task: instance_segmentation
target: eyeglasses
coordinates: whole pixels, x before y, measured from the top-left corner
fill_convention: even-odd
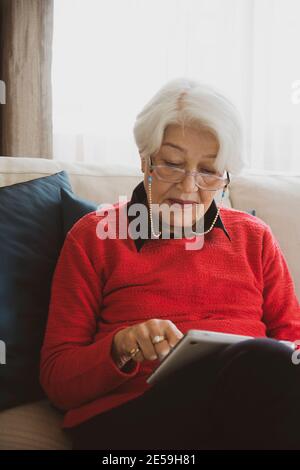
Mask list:
[[[178,183],[184,180],[186,175],[194,175],[195,179],[195,183],[199,188],[210,191],[216,191],[225,188],[230,182],[229,174],[226,170],[226,175],[220,176],[208,173],[202,172],[192,171],[188,171],[172,166],[174,164],[160,164],[156,165],[152,164],[152,159],[153,158],[149,157],[149,166],[159,180],[167,182]]]

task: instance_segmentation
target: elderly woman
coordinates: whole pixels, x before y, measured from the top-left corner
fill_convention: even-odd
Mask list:
[[[137,117],[134,133],[140,156],[144,179],[134,190],[130,202],[125,205],[127,236],[101,236],[101,223],[109,213],[121,214],[125,204],[115,203],[110,210],[93,212],[80,219],[68,233],[54,274],[48,323],[41,355],[41,384],[55,406],[66,412],[63,427],[72,436],[74,449],[179,449],[300,448],[297,426],[300,415],[300,371],[291,360],[291,349],[277,340],[295,341],[300,338],[300,308],[286,261],[268,225],[258,218],[240,211],[223,207],[214,200],[220,189],[223,197],[230,182],[229,173],[237,173],[241,168],[242,139],[239,115],[228,99],[210,87],[191,80],[177,79],[168,83],[154,96]],[[145,380],[190,328],[246,335],[255,337],[225,348],[222,352],[194,362],[172,374],[168,379],[151,386]],[[136,203],[147,210],[147,217],[143,218],[140,236],[136,236],[134,210]],[[167,221],[161,206],[172,208]],[[169,226],[169,236],[165,236],[165,227]]]

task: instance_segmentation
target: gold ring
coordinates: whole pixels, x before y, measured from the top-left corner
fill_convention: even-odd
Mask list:
[[[140,348],[138,347],[136,348],[134,348],[129,351],[130,356],[133,356],[137,354],[140,350]]]
[[[152,342],[153,344],[157,344],[165,340],[165,337],[163,336],[155,335],[157,336],[153,337]]]

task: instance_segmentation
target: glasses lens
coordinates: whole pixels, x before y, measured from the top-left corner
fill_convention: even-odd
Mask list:
[[[186,174],[178,169],[162,165],[162,166],[159,165],[155,167],[155,172],[158,178],[165,181],[170,182],[180,182],[184,177],[185,175]]]
[[[206,175],[198,174],[196,180],[197,185],[204,189],[213,190],[218,190],[223,188],[227,182],[227,179],[225,175],[221,178],[216,177],[213,175]]]

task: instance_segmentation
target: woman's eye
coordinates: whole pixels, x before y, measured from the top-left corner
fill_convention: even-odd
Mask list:
[[[176,166],[174,167],[181,165],[179,163],[169,162],[170,161],[165,161],[165,164],[169,166]]]

